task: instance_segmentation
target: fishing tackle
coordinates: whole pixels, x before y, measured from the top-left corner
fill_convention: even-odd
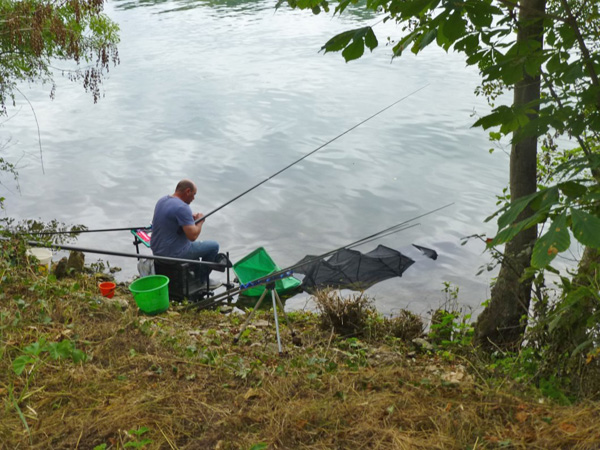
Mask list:
[[[294,269],[316,260],[323,259],[343,249],[350,249],[395,233],[417,226],[418,224],[407,225],[410,223],[453,205],[453,202],[429,211],[348,244],[317,256],[309,260],[305,260],[263,277],[227,290],[212,297],[207,301],[196,303],[187,307],[202,309],[215,306],[227,299],[248,289],[273,282],[279,279],[286,278],[294,274]],[[219,270],[223,268],[222,264],[201,261],[150,255],[144,255],[85,248],[67,245],[57,244],[48,244],[35,241],[27,241],[28,245],[40,247],[53,248],[57,250],[71,250],[80,251],[86,253],[93,253],[134,258],[143,258],[155,260],[171,262],[188,263],[199,265]],[[0,237],[0,241],[7,241],[11,239],[4,237]]]
[[[216,306],[235,295],[254,287],[268,284],[293,275],[294,269],[328,257],[337,252],[343,249],[350,249],[394,233],[400,232],[418,225],[416,224],[405,226],[409,223],[444,209],[455,203],[450,203],[441,207],[432,210],[363,238],[351,243],[314,257],[308,260],[303,260],[295,264],[265,276],[225,291],[214,296],[205,301],[189,305],[184,309],[204,309]]]

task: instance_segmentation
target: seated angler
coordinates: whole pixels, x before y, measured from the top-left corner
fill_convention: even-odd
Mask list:
[[[197,187],[191,180],[183,179],[177,185],[175,191],[172,195],[167,195],[159,199],[155,207],[152,223],[152,230],[151,249],[154,255],[186,259],[198,259],[209,262],[215,262],[219,249],[219,244],[212,240],[196,241],[202,230],[204,220],[199,220],[204,216],[200,213],[193,213],[189,205],[194,199],[197,192]],[[212,269],[201,267],[201,277],[206,278]],[[220,284],[209,278],[209,288],[215,287]]]

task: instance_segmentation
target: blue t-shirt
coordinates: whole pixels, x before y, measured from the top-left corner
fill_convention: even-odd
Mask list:
[[[182,228],[183,226],[195,224],[190,206],[180,199],[168,195],[159,199],[155,207],[152,224],[151,247],[153,254],[157,256],[180,257],[190,248],[191,242],[186,236]]]

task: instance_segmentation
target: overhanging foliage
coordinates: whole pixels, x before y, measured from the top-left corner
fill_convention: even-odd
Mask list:
[[[90,92],[96,102],[100,95],[100,85],[109,68],[110,63],[118,64],[118,26],[102,13],[105,0],[25,0],[21,1],[9,0],[0,0],[0,115],[6,114],[7,103],[15,99],[15,91],[19,82],[53,82],[52,64],[56,61],[73,61],[76,67],[61,68],[71,80],[81,82],[86,91]]]

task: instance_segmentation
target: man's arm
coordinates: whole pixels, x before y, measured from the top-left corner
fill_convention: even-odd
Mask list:
[[[199,222],[192,225],[188,225],[182,226],[182,228],[187,238],[192,242],[196,240],[200,234],[205,220]],[[193,215],[194,221],[195,221],[202,217],[202,213],[197,213]]]

